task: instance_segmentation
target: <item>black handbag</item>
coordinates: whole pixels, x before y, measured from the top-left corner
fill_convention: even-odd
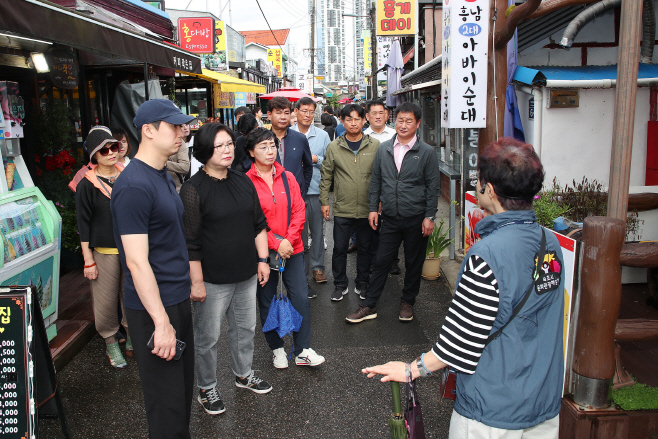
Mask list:
[[[269,249],[269,257],[270,261],[269,263],[270,269],[276,271],[280,271],[282,264],[282,259],[279,254],[277,250]],[[290,225],[291,213],[291,198],[290,194],[289,183],[284,170],[282,174],[282,179],[284,186],[286,194],[288,204],[287,221],[287,229]],[[286,238],[279,235],[275,234],[274,235],[278,240],[282,240]]]
[[[408,432],[407,437],[409,439],[425,439],[424,425],[420,403],[418,399],[418,394],[416,386],[416,381],[411,380],[411,374],[409,369],[406,386],[406,405],[404,413],[405,423]]]

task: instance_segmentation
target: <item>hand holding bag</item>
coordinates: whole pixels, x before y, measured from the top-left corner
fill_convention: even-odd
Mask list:
[[[425,439],[424,425],[421,408],[418,398],[416,382],[412,380],[410,367],[407,366],[406,400],[406,405],[404,415],[406,425],[408,433],[408,439]]]

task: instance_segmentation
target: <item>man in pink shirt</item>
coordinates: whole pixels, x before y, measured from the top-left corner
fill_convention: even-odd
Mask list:
[[[413,306],[420,287],[420,279],[428,238],[433,231],[440,189],[440,174],[437,154],[433,147],[419,140],[416,134],[421,122],[421,108],[413,103],[405,103],[395,109],[395,122],[396,134],[389,140],[381,144],[374,159],[369,192],[369,224],[375,231],[381,221],[377,259],[363,302],[355,312],[347,316],[346,320],[353,324],[377,317],[376,304],[383,291],[391,265],[397,256],[400,244],[404,241],[405,275],[400,307],[399,320],[405,322],[413,320]],[[381,202],[381,218],[377,214]]]

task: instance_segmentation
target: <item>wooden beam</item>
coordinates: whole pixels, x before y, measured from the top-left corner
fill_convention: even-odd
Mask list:
[[[584,248],[581,275],[581,288],[580,313],[578,318],[574,348],[573,371],[584,377],[602,380],[613,378],[615,370],[614,347],[614,333],[621,302],[621,267],[618,261],[625,235],[626,223],[622,220],[606,217],[587,217],[584,222],[584,231],[583,236]]]
[[[658,193],[638,193],[636,194],[629,194],[628,205],[628,211],[646,211],[651,210],[658,209]]]
[[[494,46],[497,50],[505,47],[507,43],[513,36],[519,23],[524,19],[530,15],[542,4],[542,0],[527,0],[526,2],[514,8],[504,22],[504,25],[502,30],[494,35]]]
[[[635,341],[654,340],[658,339],[658,320],[646,319],[618,319],[616,326],[614,339],[617,341]]]
[[[612,148],[610,170],[608,201],[608,216],[625,221],[627,213],[635,113],[642,21],[642,11],[643,3],[639,1],[623,1],[621,5],[620,32],[615,109],[613,125]]]
[[[658,267],[658,242],[635,242],[633,243],[626,243],[622,246],[619,263],[623,266],[642,268],[651,268]]]

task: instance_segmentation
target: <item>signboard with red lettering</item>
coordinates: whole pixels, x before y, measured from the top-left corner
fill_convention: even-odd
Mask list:
[[[377,0],[376,7],[376,35],[388,36],[401,35],[414,35],[416,32],[416,0]]]
[[[488,41],[489,2],[485,0],[444,0],[442,28],[442,92],[441,110],[442,128],[482,128],[486,126],[486,101],[488,61],[487,63]]]
[[[269,48],[267,52],[268,56],[268,61],[272,63],[273,67],[277,70],[277,77],[281,78],[283,76],[282,53],[282,49],[273,49]]]
[[[184,49],[196,53],[201,53],[206,54],[215,52],[215,27],[213,18],[203,17],[198,17],[194,18],[178,18],[178,32],[179,46]]]

